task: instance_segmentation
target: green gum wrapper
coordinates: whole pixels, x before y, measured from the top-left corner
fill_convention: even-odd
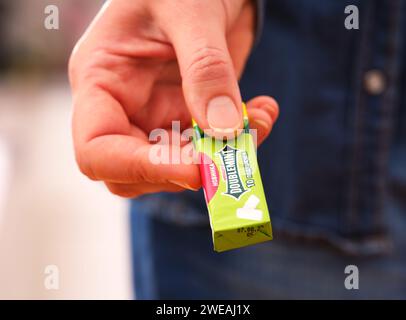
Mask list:
[[[193,120],[194,136],[194,146],[199,155],[200,165],[200,172],[207,206],[209,214],[215,252],[220,252],[272,240],[272,228],[256,155],[256,151],[252,137],[249,131],[249,124],[245,106],[243,103],[244,119],[244,130],[236,139],[227,141],[217,140],[205,134]]]

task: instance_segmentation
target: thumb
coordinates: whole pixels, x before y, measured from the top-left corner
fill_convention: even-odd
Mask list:
[[[170,36],[176,53],[182,78],[182,85],[185,100],[191,115],[202,129],[210,129],[209,134],[220,138],[233,136],[236,130],[242,127],[242,104],[237,77],[227,45],[226,36],[226,25],[225,18],[218,16],[212,11],[205,14],[203,7],[201,12],[197,15],[190,15],[186,18],[182,18]]]

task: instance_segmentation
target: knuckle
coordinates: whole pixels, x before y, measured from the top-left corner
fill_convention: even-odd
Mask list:
[[[191,58],[190,62],[186,69],[186,77],[193,83],[197,83],[215,81],[223,80],[232,76],[232,69],[230,65],[229,60],[226,54],[220,49],[213,47],[205,46],[195,51]]]
[[[81,173],[88,177],[91,180],[97,181],[98,180],[95,174],[91,163],[88,159],[90,159],[86,156],[86,152],[85,150],[81,150],[76,152],[75,156],[76,158],[76,162]]]
[[[272,121],[274,122],[278,119],[279,115],[279,107],[278,103],[275,99],[271,97],[267,97],[268,101],[268,103],[264,105],[264,108],[271,118]]]
[[[72,52],[69,58],[68,65],[68,73],[70,77],[72,77],[77,68],[76,57],[77,56],[73,53]]]
[[[153,183],[155,182],[153,178],[154,178],[154,174],[153,169],[147,161],[149,161],[144,159],[138,162],[137,175],[138,181],[144,182],[148,182]]]
[[[76,76],[78,73],[77,68],[78,70],[78,65],[76,62],[75,56],[76,55],[72,54],[69,59],[68,64],[68,77],[72,85],[73,83],[77,76]]]
[[[146,164],[146,161],[142,155],[134,157],[134,159],[135,159],[128,169],[128,176],[133,183],[149,182],[150,171],[150,167]],[[137,151],[141,154],[141,149]]]
[[[127,175],[129,180],[130,180],[134,183],[141,183],[146,181],[145,176],[146,178],[146,173],[144,168],[142,165],[138,164],[134,164],[134,165],[128,168],[128,173]]]
[[[78,167],[81,173],[88,177],[90,179],[95,181],[96,180],[97,180],[93,173],[91,166],[88,161],[78,160],[77,161]]]
[[[272,117],[275,122],[278,119],[280,112],[279,104],[275,99],[271,97],[272,104],[271,105],[273,106],[273,110]]]
[[[68,77],[70,82],[72,86],[77,87],[84,84],[96,84],[105,81],[105,74],[106,70],[110,70],[112,68],[111,57],[103,51],[96,51],[86,55],[80,54],[76,52],[72,53],[69,59],[68,64]]]
[[[75,48],[74,48],[69,57],[68,62],[68,77],[71,82],[77,78],[81,74],[81,70],[83,65],[83,61],[82,61],[79,47],[80,48],[79,44],[76,44]]]

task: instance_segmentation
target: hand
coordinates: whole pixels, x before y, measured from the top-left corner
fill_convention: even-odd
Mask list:
[[[148,140],[148,133],[156,128],[170,129],[172,120],[180,120],[182,128],[190,126],[192,115],[202,129],[210,129],[212,135],[229,135],[242,126],[241,100],[238,81],[251,48],[254,36],[254,8],[251,0],[216,0],[210,1],[188,0],[131,1],[125,0],[114,0],[106,3],[76,46],[72,54],[69,65],[69,74],[73,95],[73,137],[77,162],[82,172],[92,179],[104,181],[113,193],[126,197],[135,197],[143,194],[164,191],[174,192],[186,189],[197,190],[201,185],[198,166],[191,164],[154,164],[149,161],[148,155],[152,145]],[[271,97],[262,96],[253,99],[247,104],[251,127],[257,129],[260,142],[268,135],[278,115],[278,106]]]

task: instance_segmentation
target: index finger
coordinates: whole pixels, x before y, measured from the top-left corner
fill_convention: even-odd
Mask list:
[[[143,182],[156,183],[170,183],[177,182],[182,185],[187,185],[197,190],[200,186],[200,178],[197,166],[193,164],[153,163],[150,157],[152,145],[141,135],[131,135],[131,124],[121,105],[107,92],[100,88],[90,86],[87,90],[83,91],[74,98],[73,129],[73,136],[77,161],[82,172],[92,179],[106,181],[114,183],[139,183]],[[180,147],[172,146],[165,146],[171,148],[170,152],[181,152]]]

